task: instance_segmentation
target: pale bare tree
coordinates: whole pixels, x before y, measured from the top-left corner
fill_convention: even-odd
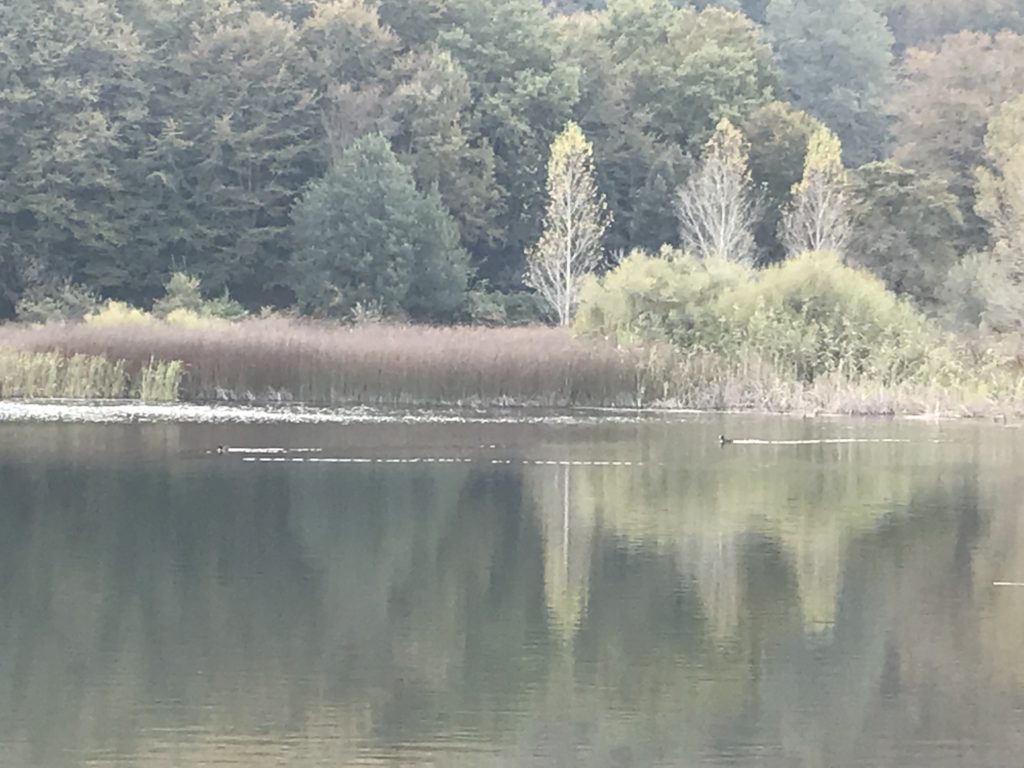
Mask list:
[[[603,257],[602,242],[611,220],[603,196],[598,190],[594,173],[592,146],[577,124],[570,122],[552,143],[547,182],[548,199],[543,232],[538,242],[527,255],[526,283],[535,289],[554,310],[560,325],[568,326],[576,309],[582,278],[601,264]]]
[[[841,257],[853,229],[850,194],[847,174],[842,164],[840,141],[828,128],[821,126],[810,138],[806,155],[803,177],[793,188],[792,198],[781,223],[781,239],[790,255],[808,251],[831,251]]]
[[[744,264],[752,264],[754,259],[754,230],[762,211],[762,199],[755,189],[749,171],[747,146],[741,134],[728,119],[722,118],[706,147],[700,165],[678,192],[678,212],[682,245],[693,255],[703,259],[717,257]]]

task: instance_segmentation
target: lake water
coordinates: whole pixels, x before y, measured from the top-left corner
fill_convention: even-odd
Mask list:
[[[1024,589],[993,583],[1024,581],[1024,432],[992,425],[681,416],[635,420],[564,420],[549,424],[486,423],[269,426],[151,425],[0,425],[0,766],[85,766],[704,766],[1011,766],[1024,755]],[[867,438],[906,442],[718,445],[717,434],[772,440]],[[291,448],[317,451],[205,453],[222,442],[236,449]]]

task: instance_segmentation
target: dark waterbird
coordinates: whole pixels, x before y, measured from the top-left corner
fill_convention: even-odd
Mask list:
[[[720,445],[732,444],[734,442],[733,439],[729,438],[722,434],[719,434],[719,441]]]

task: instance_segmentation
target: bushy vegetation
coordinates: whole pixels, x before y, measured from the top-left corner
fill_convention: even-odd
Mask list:
[[[881,280],[862,269],[844,265],[831,253],[806,253],[764,270],[754,270],[720,259],[702,261],[678,251],[664,249],[657,255],[636,251],[601,279],[591,278],[584,287],[575,329],[583,335],[609,338],[623,344],[663,345],[661,378],[666,393],[684,403],[701,407],[732,407],[770,403],[781,410],[800,409],[810,401],[821,407],[858,410],[927,409],[927,402],[946,409],[952,402],[1015,401],[1020,398],[1024,376],[1013,355],[985,351],[974,355],[911,305],[888,291]]]
[[[155,302],[152,309],[152,314],[173,324],[188,324],[190,320],[203,319],[237,320],[244,318],[247,314],[244,308],[230,297],[226,291],[221,295],[212,299],[204,298],[201,291],[201,280],[196,276],[181,272],[174,272],[166,284],[164,296]]]
[[[69,322],[81,321],[88,315],[95,313],[100,307],[100,300],[94,292],[82,286],[66,281],[55,288],[38,288],[23,295],[16,305],[16,315],[19,320],[30,323]]]
[[[85,316],[84,323],[99,327],[144,326],[157,322],[156,318],[143,310],[120,301],[108,300],[97,310]]]
[[[207,299],[202,296],[200,280],[194,276],[181,272],[172,274],[165,287],[165,294],[155,302],[151,313],[122,301],[110,300],[97,305],[81,318],[86,324],[97,327],[117,327],[128,326],[145,327],[160,323],[192,329],[214,328],[223,322],[244,319],[248,313],[226,293],[214,299]],[[43,322],[64,321],[69,318],[62,314],[43,316]]]
[[[864,270],[844,266],[830,253],[805,253],[758,273],[721,297],[718,308],[730,351],[760,350],[760,354],[780,370],[792,372],[799,381],[810,382],[829,373],[856,380],[864,378],[887,385],[943,379],[951,362],[938,329],[908,303],[887,291],[882,281]]]

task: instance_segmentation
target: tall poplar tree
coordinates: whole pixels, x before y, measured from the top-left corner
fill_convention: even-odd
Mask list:
[[[596,186],[592,146],[576,123],[570,122],[552,144],[548,168],[547,188],[548,200],[543,232],[537,244],[529,253],[525,280],[550,304],[562,326],[569,326],[578,300],[580,284],[584,275],[593,271],[602,262],[602,241],[610,223],[604,198]]]
[[[748,150],[743,136],[728,119],[722,118],[706,147],[700,166],[679,191],[678,210],[682,243],[690,253],[701,258],[723,258],[734,262],[751,264],[754,257],[754,229],[759,217],[760,201],[753,186],[748,163]]]
[[[438,46],[448,51],[469,77],[470,101],[466,124],[468,142],[475,146],[489,145],[494,151],[494,175],[503,203],[496,221],[498,236],[492,248],[480,248],[475,255],[483,276],[507,287],[514,283],[522,271],[522,252],[538,236],[537,225],[543,206],[543,160],[552,140],[571,115],[578,96],[578,71],[560,58],[558,41],[551,20],[538,0],[447,0],[445,15],[446,26],[438,36]]]
[[[792,199],[782,221],[782,239],[791,255],[802,252],[825,250],[841,255],[851,231],[850,197],[847,173],[842,164],[840,141],[827,127],[820,127],[809,140],[802,179],[793,188]]]

